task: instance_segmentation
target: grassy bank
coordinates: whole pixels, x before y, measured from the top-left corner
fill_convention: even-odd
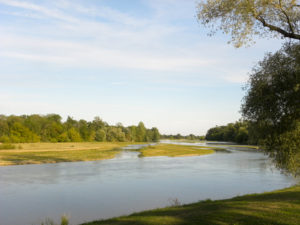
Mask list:
[[[154,146],[150,146],[140,150],[141,154],[139,155],[142,157],[165,156],[173,157],[194,156],[196,156],[210,154],[214,153],[215,148],[209,147],[181,145],[167,144],[159,144]]]
[[[160,139],[163,141],[170,141],[174,142],[189,143],[203,143],[207,141],[203,140],[196,140],[182,139]]]
[[[77,143],[71,142],[73,143],[36,143],[16,144],[14,149],[8,149],[0,150],[0,166],[12,165],[31,164],[53,163],[64,162],[84,161],[88,161],[108,159],[114,158],[121,150],[120,148],[135,143],[117,142],[81,142]]]
[[[198,203],[160,209],[142,212],[123,217],[100,221],[96,221],[83,224],[86,225],[155,225],[159,224],[170,225],[223,225],[253,225],[257,224],[262,225],[299,225],[300,221],[300,185],[286,189],[260,194],[247,195],[226,200],[212,201],[203,201]]]
[[[113,142],[71,142],[69,143],[34,143],[14,144],[0,150],[0,166],[31,164],[55,163],[62,162],[86,161],[90,161],[108,159],[114,158],[117,154],[121,152],[121,147],[134,144],[141,144],[143,143]],[[140,157],[159,156],[179,157],[188,156],[195,156],[215,153],[214,152],[214,147],[191,146],[168,144],[159,144],[155,146],[150,146],[140,150]]]
[[[228,147],[239,148],[254,149],[259,150],[259,147],[258,146],[250,145],[222,145],[222,147]]]

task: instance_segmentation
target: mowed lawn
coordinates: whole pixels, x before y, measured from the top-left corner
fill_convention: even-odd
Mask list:
[[[216,148],[203,146],[193,146],[185,145],[165,144],[159,144],[157,145],[151,146],[144,148],[140,150],[140,157],[144,157],[163,156],[175,157],[192,156],[196,156],[210,154],[214,153]]]
[[[293,187],[277,191],[260,194],[247,195],[226,200],[212,201],[209,200],[187,205],[153,210],[134,214],[127,216],[100,221],[96,221],[83,224],[86,225],[167,225],[249,225],[300,225],[300,186],[295,186]]]
[[[115,142],[81,142],[77,143],[71,142],[73,143],[33,143],[15,144],[16,149],[0,150],[0,166],[13,165],[31,164],[54,163],[63,162],[84,161],[88,161],[108,159],[114,158],[120,152],[122,147],[137,143]]]

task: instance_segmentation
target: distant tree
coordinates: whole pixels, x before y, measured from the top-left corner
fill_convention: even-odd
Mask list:
[[[88,141],[92,142],[96,140],[96,132],[90,128],[89,131],[90,132],[89,136],[89,140]]]
[[[40,137],[35,134],[28,129],[28,128],[24,126],[19,122],[14,122],[10,129],[10,141],[13,142],[17,143],[34,142],[39,142],[40,138]]]
[[[23,124],[33,132],[40,135],[41,131],[46,123],[46,119],[36,114],[32,114],[34,115],[27,116],[23,116],[24,118]],[[43,139],[42,135],[41,138]]]
[[[65,121],[64,125],[66,128],[68,130],[72,128],[75,128],[76,127],[77,129],[78,125],[77,126],[78,122],[71,117],[69,116],[68,115],[66,122]]]
[[[123,127],[122,130],[124,132],[125,136],[125,140],[128,141],[133,141],[131,133],[131,129],[130,131],[129,127]]]
[[[230,123],[224,126],[217,126],[213,128],[210,128],[207,132],[205,139],[211,141],[218,141],[235,142],[241,144],[253,144],[255,143],[250,143],[249,138],[249,126],[247,121],[238,121],[234,123]]]
[[[130,135],[131,138],[128,140],[133,141],[137,141],[137,127],[135,126],[130,126],[128,127]]]
[[[107,123],[103,121],[100,117],[96,116],[92,122],[91,126],[93,127],[91,128],[95,130],[102,129],[107,126]]]
[[[0,142],[35,142],[39,141],[46,142],[66,142],[73,141],[71,142],[88,141],[157,141],[159,138],[159,132],[157,128],[147,129],[141,121],[138,126],[124,127],[120,122],[115,126],[111,126],[97,117],[91,122],[88,122],[84,120],[75,120],[70,117],[63,123],[60,116],[56,114],[41,115],[33,114],[34,115],[10,116],[0,115]]]
[[[62,124],[54,121],[53,122],[44,128],[47,134],[48,139],[47,137],[46,141],[57,142],[57,137],[63,132],[63,128]]]
[[[4,115],[0,115],[0,137],[3,136],[8,136],[9,134],[9,125],[8,125],[6,117]],[[0,141],[1,143],[1,139]]]
[[[183,139],[183,136],[179,133],[175,135],[174,138],[177,139]]]
[[[60,115],[56,114],[49,114],[45,116],[46,119],[53,122],[60,124],[62,119],[62,117]]]
[[[239,47],[253,41],[252,37],[255,35],[265,36],[276,35],[280,35],[285,38],[300,40],[300,24],[299,20],[300,16],[300,0],[238,0],[240,1],[232,0],[208,0],[206,1],[201,1],[198,5],[198,18],[200,22],[212,30],[212,34],[218,30],[222,30],[225,34],[230,34],[232,38],[231,42],[237,47]]]
[[[238,143],[245,143],[245,145],[248,141],[248,131],[246,127],[239,127],[239,128],[234,138],[234,141]]]
[[[78,142],[82,141],[82,140],[78,131],[73,127],[71,127],[67,132],[69,140],[69,141],[74,142]]]
[[[102,142],[106,141],[107,140],[106,135],[106,134],[105,130],[101,129],[100,129],[96,131],[95,136],[95,141]]]
[[[90,130],[88,124],[88,122],[84,120],[79,120],[78,124],[79,128],[79,132],[82,140],[85,141],[90,141]]]
[[[205,136],[199,136],[199,140],[205,140]]]
[[[109,141],[113,142],[117,141],[121,141],[121,142],[125,141],[125,134],[126,133],[122,132],[122,129],[117,127],[108,127],[107,133],[106,135],[106,139]]]
[[[136,134],[137,138],[136,141],[140,142],[147,141],[146,138],[146,130],[145,126],[143,122],[139,122],[139,123],[136,130]]]
[[[60,142],[69,142],[70,140],[68,134],[68,132],[66,131],[64,132],[57,137],[57,141]]]
[[[160,139],[160,135],[159,130],[155,127],[151,129],[152,133],[152,136],[151,141],[156,142],[158,142]]]
[[[228,141],[232,141],[235,140],[236,132],[237,134],[237,129],[235,125],[233,123],[229,123],[224,129],[224,140]],[[241,142],[239,141],[238,141],[236,142]]]
[[[119,123],[116,123],[116,127],[121,128],[123,128],[123,124],[121,122],[117,122]]]

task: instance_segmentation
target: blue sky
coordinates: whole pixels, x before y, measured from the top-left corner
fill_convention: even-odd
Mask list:
[[[196,0],[133,0],[129,1],[113,0],[57,0],[53,1],[39,0],[0,0],[0,114],[10,115],[58,113],[65,118],[69,115],[76,119],[92,120],[96,115],[113,125],[119,121],[124,125],[131,125],[143,121],[147,127],[158,127],[161,133],[178,133],[203,135],[210,127],[236,121],[240,118],[239,109],[244,93],[242,88],[252,67],[263,58],[265,52],[279,49],[282,41],[273,39],[257,39],[256,44],[248,48],[236,49],[227,43],[230,37],[220,33],[212,37],[207,36],[208,31],[197,22],[196,15]]]

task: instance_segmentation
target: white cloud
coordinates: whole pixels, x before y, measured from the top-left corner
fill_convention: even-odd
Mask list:
[[[72,17],[68,16],[57,10],[52,10],[47,8],[40,5],[35,4],[23,1],[7,0],[0,0],[0,3],[3,4],[14,7],[30,10],[38,12],[45,15],[56,19],[63,20],[71,22],[79,21],[78,20]]]
[[[62,41],[39,39],[30,37],[28,38],[21,38],[12,35],[0,37],[0,45],[3,50],[0,54],[1,57],[18,59],[41,62],[52,63],[59,65],[81,67],[113,67],[137,69],[150,70],[169,70],[173,71],[184,70],[190,70],[214,63],[212,60],[190,57],[185,57],[173,55],[165,55],[163,56],[154,52],[146,54],[143,52],[139,52],[138,49],[124,49],[120,50],[107,48],[91,44]]]

